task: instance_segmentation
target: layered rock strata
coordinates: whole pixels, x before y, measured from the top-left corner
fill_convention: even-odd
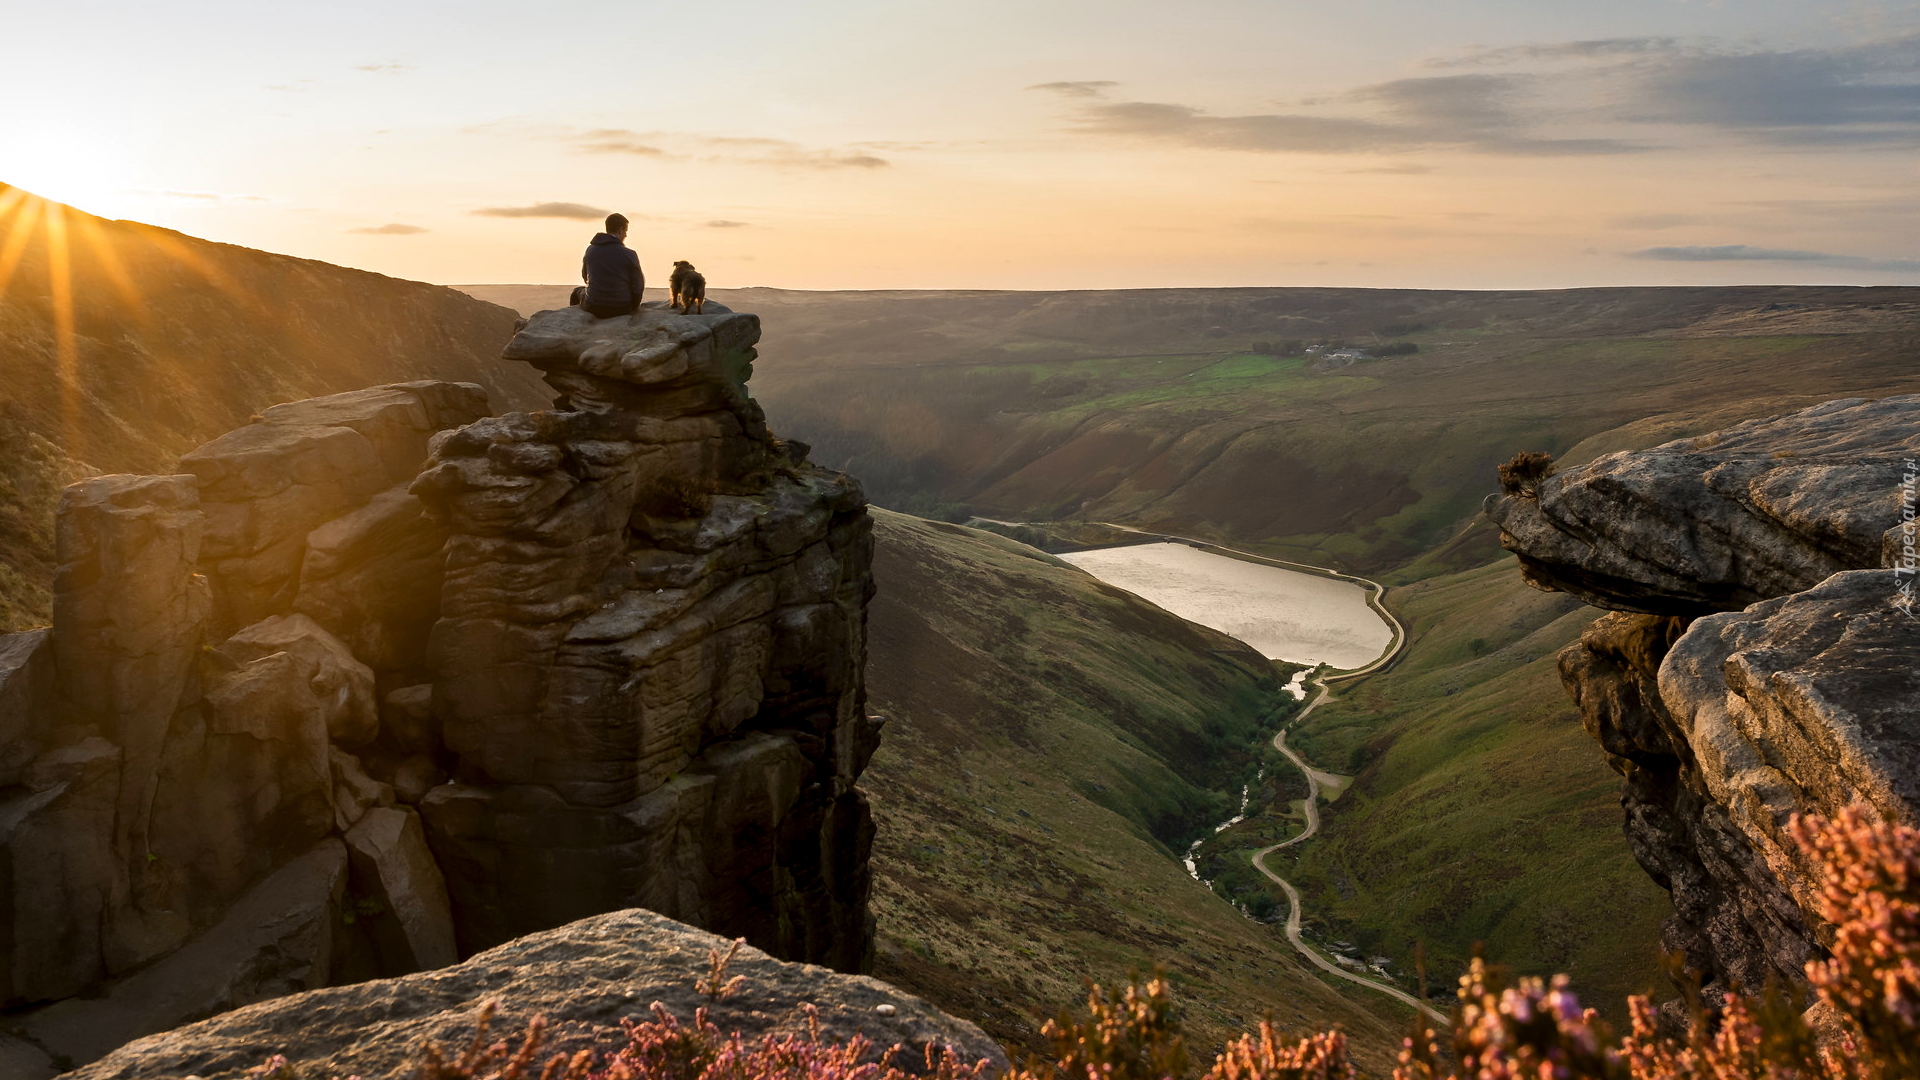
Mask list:
[[[576,308],[536,314],[505,354],[536,365],[562,394],[555,411],[493,418],[436,438],[431,462],[411,488],[448,530],[446,585],[430,640],[434,716],[459,764],[454,783],[434,790],[421,803],[433,846],[447,871],[463,947],[474,950],[597,911],[636,904],[750,941],[781,955],[856,971],[866,961],[871,815],[854,782],[877,742],[864,713],[865,604],[871,592],[871,525],[855,481],[805,462],[803,447],[773,439],[746,389],[759,320],[710,305],[702,317],[649,309],[631,318],[596,320]]]
[[[1625,779],[1626,836],[1636,858],[1675,900],[1662,940],[1704,983],[1758,989],[1772,980],[1800,981],[1805,961],[1822,955],[1831,930],[1816,915],[1815,878],[1783,833],[1789,818],[1863,802],[1890,819],[1920,821],[1920,624],[1911,607],[1914,487],[1920,450],[1920,395],[1870,401],[1844,400],[1643,451],[1614,454],[1540,482],[1533,493],[1493,496],[1486,507],[1530,583],[1612,609],[1560,655],[1560,673],[1589,730]]]
[[[60,506],[53,628],[0,638],[0,1005],[43,1056],[89,1060],[131,1037],[289,991],[443,966],[477,951],[594,913],[643,905],[753,942],[783,956],[857,970],[867,962],[870,814],[854,782],[875,745],[862,684],[871,540],[863,497],[853,480],[806,463],[803,446],[774,439],[746,389],[759,322],[710,304],[704,317],[651,311],[600,321],[576,310],[540,314],[508,348],[508,359],[534,362],[563,396],[552,411],[491,416],[478,386],[411,382],[282,405],[183,457],[177,476],[102,476],[70,487]]]

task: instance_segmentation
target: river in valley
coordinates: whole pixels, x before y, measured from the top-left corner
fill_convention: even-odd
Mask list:
[[[1247,561],[1196,549],[1184,543],[1161,542],[1076,552],[1060,556],[1104,582],[1133,593],[1181,617],[1232,635],[1270,658],[1311,665],[1323,663],[1338,669],[1360,668],[1379,657],[1394,639],[1392,629],[1367,602],[1368,590],[1353,582]]]

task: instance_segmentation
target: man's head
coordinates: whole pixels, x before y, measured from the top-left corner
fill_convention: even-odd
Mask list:
[[[623,239],[628,235],[629,221],[623,214],[613,213],[606,218],[605,227],[606,232]]]

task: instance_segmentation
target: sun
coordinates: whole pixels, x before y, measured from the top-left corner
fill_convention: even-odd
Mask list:
[[[125,149],[109,139],[91,133],[42,121],[11,133],[0,145],[0,181],[44,198],[103,216],[117,216],[125,210],[134,163]]]

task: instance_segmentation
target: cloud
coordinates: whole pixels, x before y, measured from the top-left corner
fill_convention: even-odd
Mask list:
[[[607,128],[568,133],[563,137],[581,152],[629,154],[666,160],[701,160],[706,162],[830,170],[851,168],[874,169],[888,167],[891,162],[864,149],[810,149],[789,140],[752,136],[716,136],[666,132],[641,132]],[[666,148],[676,144],[689,149],[678,153]]]
[[[1029,87],[1056,93],[1081,134],[1255,153],[1401,153],[1434,148],[1500,156],[1561,157],[1623,154],[1665,147],[1698,147],[1704,133],[1747,144],[1789,148],[1920,148],[1920,33],[1846,46],[1784,50],[1660,37],[1612,38],[1484,49],[1428,62],[1430,67],[1492,69],[1401,78],[1308,97],[1259,112],[1226,116],[1186,103],[1115,100],[1111,82],[1057,82]]]
[[[414,235],[429,232],[427,228],[400,223],[389,223],[377,226],[358,227],[348,230],[349,233],[367,235]]]
[[[578,137],[576,147],[582,151],[596,153],[618,153],[644,156],[667,157],[667,151],[643,141],[640,134],[624,129],[595,129]]]
[[[1674,56],[1630,66],[1620,74],[1627,91],[1619,114],[1631,121],[1715,128],[1740,133],[1762,142],[1803,146],[1920,144],[1920,33],[1874,43],[1840,48]]]
[[[1425,60],[1424,67],[1449,68],[1475,66],[1503,66],[1517,63],[1606,60],[1676,52],[1683,48],[1679,39],[1667,37],[1628,37],[1513,46],[1497,48],[1472,47],[1462,56]]]
[[[146,197],[172,199],[203,203],[249,203],[274,201],[264,196],[172,189],[128,188],[123,190],[127,193]]]
[[[1349,174],[1417,175],[1432,173],[1436,170],[1431,166],[1413,163],[1400,164],[1348,169],[1343,171]]]
[[[380,74],[395,75],[414,69],[409,65],[395,61],[385,62],[360,65],[355,65],[353,69],[357,71]]]
[[[749,227],[749,223],[740,221],[720,219],[705,221],[704,226],[710,228],[736,228]]]
[[[1056,81],[1032,85],[1025,89],[1048,91],[1068,97],[1081,98],[1103,97],[1108,89],[1120,85],[1116,82],[1108,80],[1093,80],[1089,81]]]
[[[1470,74],[1403,79],[1358,88],[1343,96],[1342,101],[1371,115],[1329,116],[1296,112],[1219,116],[1180,103],[1089,101],[1076,109],[1079,132],[1183,144],[1203,148],[1254,152],[1387,153],[1429,148],[1454,148],[1503,155],[1564,156],[1629,153],[1645,147],[1618,139],[1581,137],[1542,138],[1532,133],[1534,121],[1521,106],[1535,88],[1530,79],[1508,75]]]
[[[1610,227],[1633,230],[1660,230],[1695,223],[1698,219],[1692,215],[1674,214],[1648,214],[1618,217],[1609,221]]]
[[[475,215],[508,218],[554,218],[576,220],[592,220],[606,217],[610,212],[579,203],[567,202],[546,202],[522,207],[488,207],[472,211]]]
[[[1728,245],[1655,247],[1629,253],[1631,258],[1679,262],[1797,262],[1851,269],[1909,273],[1920,272],[1920,259],[1885,259],[1797,250],[1760,248],[1741,244]]]

